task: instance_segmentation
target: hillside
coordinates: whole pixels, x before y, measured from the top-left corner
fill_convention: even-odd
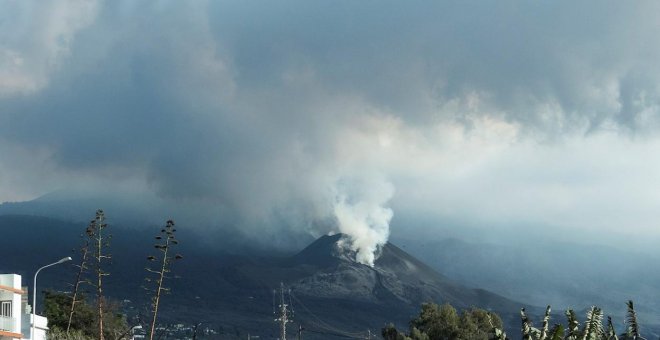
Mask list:
[[[318,335],[334,333],[377,331],[386,323],[391,321],[403,327],[418,310],[421,303],[429,301],[450,303],[460,308],[475,306],[491,309],[501,314],[511,330],[517,328],[517,311],[523,305],[484,290],[467,288],[453,282],[394,245],[387,243],[373,268],[353,261],[350,253],[336,246],[342,235],[324,236],[293,256],[279,257],[255,257],[227,254],[217,250],[196,247],[197,243],[191,234],[180,233],[181,249],[185,260],[173,269],[182,278],[169,283],[174,293],[163,301],[163,321],[186,323],[204,322],[222,331],[225,335],[240,336],[248,332],[268,338],[276,335],[276,328],[273,322],[273,290],[282,282],[291,290],[290,299],[295,311],[294,321]],[[79,242],[78,235],[85,225],[38,217],[13,215],[0,217],[0,232],[4,235],[7,246],[2,249],[0,271],[22,273],[26,283],[34,268],[67,255]],[[111,225],[113,262],[109,270],[111,274],[107,281],[108,293],[116,299],[131,299],[127,307],[136,313],[144,309],[146,298],[139,288],[143,276],[144,259],[151,251],[151,233]],[[40,289],[47,287],[65,289],[65,281],[73,275],[71,269],[61,265],[40,273]]]

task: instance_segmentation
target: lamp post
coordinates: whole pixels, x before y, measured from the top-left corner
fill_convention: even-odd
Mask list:
[[[33,285],[33,298],[31,328],[31,335],[30,340],[34,340],[35,334],[36,311],[36,297],[37,277],[38,273],[43,269],[72,260],[72,257],[65,257],[56,262],[47,265],[42,267],[37,270],[34,276]]]

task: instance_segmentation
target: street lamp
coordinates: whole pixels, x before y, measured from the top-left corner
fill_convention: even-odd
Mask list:
[[[32,314],[31,331],[31,335],[30,340],[34,340],[35,334],[36,311],[36,297],[37,277],[38,273],[43,269],[72,260],[72,257],[65,257],[56,262],[47,265],[42,267],[37,270],[34,276],[33,287],[33,297]]]

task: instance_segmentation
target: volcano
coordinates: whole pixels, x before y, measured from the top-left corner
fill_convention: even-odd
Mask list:
[[[310,268],[299,271],[310,273],[289,281],[289,285],[299,294],[308,296],[332,298],[342,298],[360,301],[399,305],[418,305],[425,302],[449,303],[460,309],[474,306],[492,310],[518,310],[522,305],[481,289],[471,289],[458,285],[393,244],[389,243],[383,246],[373,267],[356,262],[354,252],[340,245],[348,240],[347,236],[340,234],[329,236],[323,236],[294,256],[289,261],[291,267]]]
[[[302,324],[320,331],[335,331],[335,334],[347,336],[368,328],[378,330],[391,321],[403,329],[407,329],[407,322],[417,314],[422,303],[431,302],[440,304],[449,303],[460,310],[472,307],[476,307],[497,312],[502,318],[508,332],[517,333],[519,321],[519,311],[522,306],[533,311],[538,309],[505,298],[489,291],[462,286],[439,273],[393,244],[388,243],[381,248],[373,267],[355,261],[355,253],[345,246],[349,239],[346,235],[336,234],[331,236],[323,236],[298,253],[275,263],[243,263],[226,268],[224,279],[232,281],[233,285],[254,289],[278,287],[281,281],[288,289],[289,299],[296,313],[297,320]]]

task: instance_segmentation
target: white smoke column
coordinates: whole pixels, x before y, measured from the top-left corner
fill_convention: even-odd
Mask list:
[[[394,189],[392,184],[384,180],[371,178],[365,180],[351,181],[350,186],[344,185],[337,193],[334,208],[334,212],[340,232],[346,234],[350,239],[350,249],[356,252],[356,261],[370,266],[374,265],[377,251],[387,242],[389,235],[389,224],[394,212],[384,205],[393,197]]]

